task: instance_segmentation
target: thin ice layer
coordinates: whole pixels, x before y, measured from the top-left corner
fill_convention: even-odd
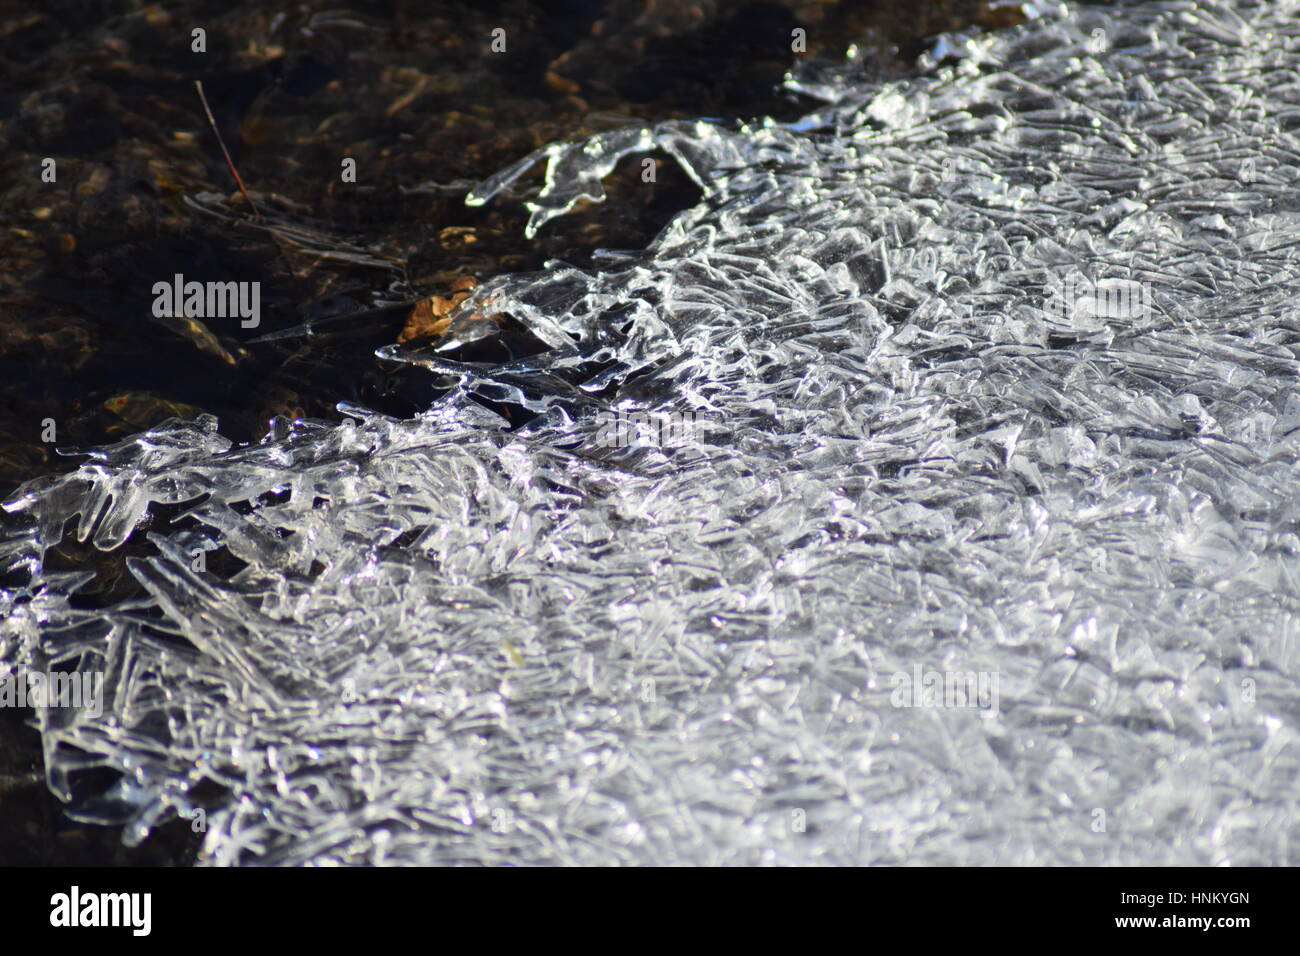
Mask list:
[[[552,351],[505,368],[459,365],[445,352],[386,351],[463,384],[422,416],[402,422],[349,407],[345,424],[296,423],[250,448],[230,448],[211,419],[165,426],[109,449],[73,476],[34,483],[8,505],[0,569],[28,582],[1,591],[0,666],[23,673],[69,663],[107,673],[104,712],[40,710],[51,787],[88,819],[130,818],[133,839],[175,814],[206,811],[205,861],[214,863],[443,862],[615,863],[1296,864],[1300,737],[1297,484],[1300,48],[1296,3],[1165,3],[1111,11],[1063,5],[997,37],[948,37],[926,77],[883,85],[865,82],[853,64],[791,78],[825,106],[791,126],[670,123],[546,151],[553,172],[533,207],[535,226],[570,207],[626,151],[671,147],[706,192],[643,253],[610,255],[599,272],[562,266],[489,284],[473,298],[525,322]],[[102,549],[124,548],[148,598],[100,610],[75,599],[87,575],[48,567],[48,549],[68,530]],[[609,448],[609,421],[693,413],[702,426],[674,443]],[[997,689],[977,707],[898,694],[933,675],[977,675]],[[517,431],[471,396],[526,407],[539,417]],[[238,558],[233,577],[204,570],[203,551]],[[189,503],[180,520],[142,524],[151,507]],[[87,792],[88,769],[120,771],[109,792]]]

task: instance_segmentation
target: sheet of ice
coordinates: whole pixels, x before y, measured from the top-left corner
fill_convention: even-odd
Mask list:
[[[506,368],[458,365],[444,352],[385,351],[463,383],[422,416],[403,422],[349,407],[345,424],[281,423],[259,446],[231,448],[211,418],[167,425],[104,450],[76,474],[27,486],[8,505],[0,546],[0,674],[72,666],[106,673],[104,708],[39,710],[51,788],[87,820],[131,819],[133,840],[175,814],[206,813],[205,863],[601,863],[1292,864],[1300,841],[1300,532],[1296,476],[1300,431],[1300,23],[1295,2],[1159,2],[1116,10],[1039,3],[1029,24],[994,36],[946,37],[921,77],[883,85],[864,81],[853,60],[789,80],[825,104],[799,124],[666,123],[543,151],[551,172],[533,207],[533,229],[599,190],[599,176],[630,151],[665,148],[702,184],[705,197],[642,252],[609,255],[598,272],[564,266],[490,282],[472,300],[523,320],[553,351]],[[123,547],[149,598],[95,610],[77,597],[89,574],[47,563],[67,521],[70,532],[104,550]],[[638,420],[696,412],[703,431],[658,445]],[[474,395],[538,411],[532,425],[513,432]],[[975,701],[920,692],[968,673],[986,694]],[[198,568],[196,550],[223,551],[244,565],[230,578]],[[180,520],[148,523],[149,508],[189,502]],[[643,440],[610,448],[611,419]],[[486,202],[522,165],[477,190]]]

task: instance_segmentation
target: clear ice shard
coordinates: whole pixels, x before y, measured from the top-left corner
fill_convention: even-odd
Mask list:
[[[655,148],[674,154],[705,192],[645,250],[487,283],[471,300],[524,322],[550,350],[506,367],[459,364],[448,351],[386,350],[459,385],[410,421],[342,405],[347,421],[281,423],[261,444],[233,448],[210,418],[166,425],[98,452],[75,474],[31,483],[6,504],[0,538],[0,676],[71,667],[104,674],[102,706],[40,708],[50,785],[83,820],[129,820],[131,840],[175,815],[206,811],[203,863],[592,863],[1297,864],[1300,778],[1300,390],[1300,20],[1295,1],[1036,5],[1026,25],[992,35],[947,37],[905,81],[868,81],[857,58],[789,79],[822,104],[797,124],[664,123],[549,147],[475,190],[485,202],[536,160],[550,164],[529,230],[573,207],[623,155]],[[104,607],[82,597],[92,569],[50,564],[50,550],[66,532],[125,559],[144,596]],[[679,441],[610,444],[600,436],[613,415],[637,422],[692,412],[702,426]],[[536,412],[521,429],[484,407],[484,399]]]

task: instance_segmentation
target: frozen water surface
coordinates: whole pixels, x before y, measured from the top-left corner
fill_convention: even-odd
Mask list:
[[[530,228],[570,209],[624,154],[665,148],[701,183],[705,197],[642,252],[607,255],[596,272],[565,266],[488,283],[467,307],[510,312],[551,349],[507,368],[456,364],[453,351],[384,350],[461,384],[421,416],[404,422],[350,407],[344,424],[282,423],[259,446],[231,448],[212,419],[170,424],[102,451],[75,474],[26,486],[5,506],[0,674],[69,666],[106,673],[104,710],[39,710],[51,785],[84,819],[131,819],[130,837],[203,807],[206,862],[1297,864],[1300,775],[1300,532],[1296,476],[1300,431],[1300,27],[1296,2],[1161,2],[1109,11],[1041,2],[1027,25],[995,36],[945,37],[918,78],[883,85],[862,79],[853,60],[789,79],[824,105],[795,125],[670,122],[550,148],[481,186],[470,201],[487,201],[535,160],[551,164]],[[90,574],[46,561],[66,528],[103,550],[125,546],[147,597],[96,610],[77,596]],[[612,414],[698,412],[703,431],[673,444],[610,448],[598,431]],[[927,675],[971,674],[991,682],[975,707],[898,693]],[[539,417],[515,432],[474,396],[526,406]],[[230,578],[196,567],[195,550],[223,550],[243,567]],[[145,522],[164,503],[183,517]],[[479,334],[463,321],[449,344]]]

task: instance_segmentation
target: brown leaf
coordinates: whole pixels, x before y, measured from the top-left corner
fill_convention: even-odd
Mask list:
[[[403,343],[418,338],[444,335],[450,323],[450,314],[468,295],[470,290],[478,284],[475,278],[468,276],[463,276],[454,280],[449,286],[451,294],[447,296],[435,295],[421,301],[414,306],[403,329],[398,336],[398,342]]]

